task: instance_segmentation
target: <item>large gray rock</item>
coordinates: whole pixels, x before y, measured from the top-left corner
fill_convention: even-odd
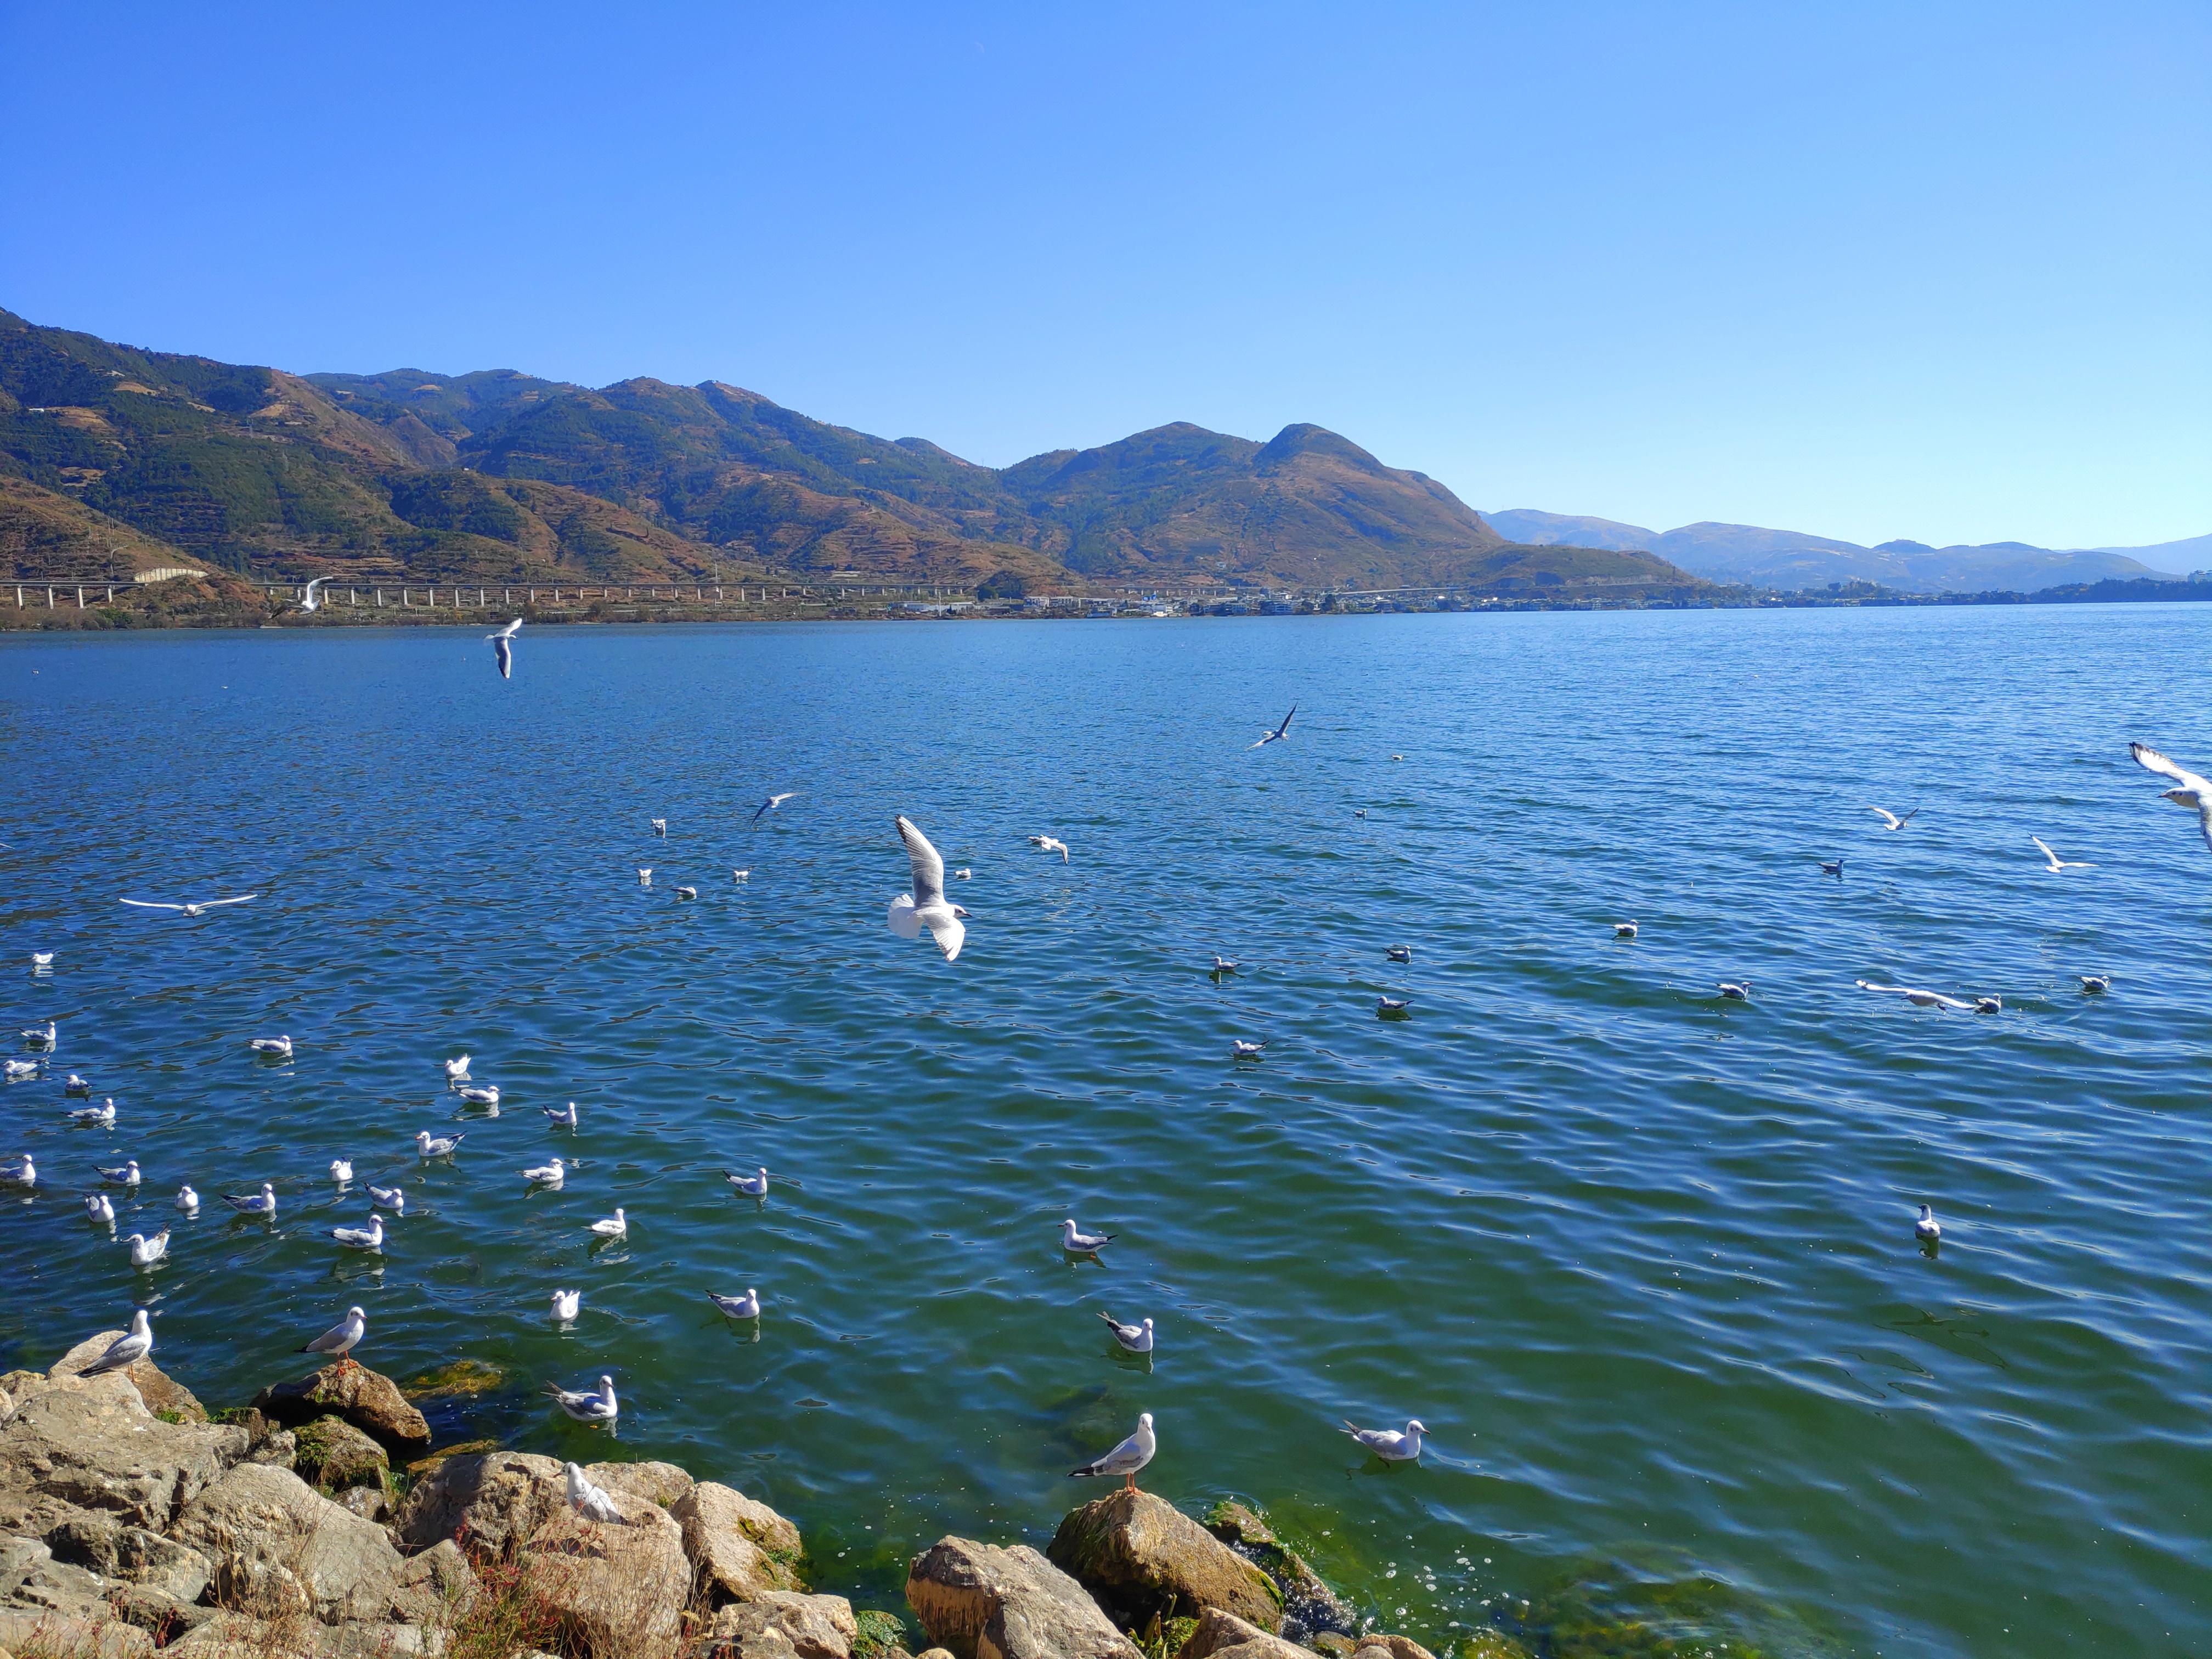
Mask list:
[[[303,1608],[325,1623],[381,1619],[391,1606],[401,1560],[385,1530],[318,1495],[290,1472],[252,1463],[240,1465],[186,1506],[172,1531],[173,1538],[204,1553],[214,1565],[214,1598],[222,1605],[264,1614]]]
[[[76,1510],[107,1511],[129,1524],[155,1532],[166,1530],[181,1507],[226,1473],[246,1451],[247,1436],[238,1427],[163,1423],[154,1417],[126,1375],[109,1374],[93,1377],[70,1376],[42,1382],[22,1397],[14,1415],[0,1429],[0,1530],[41,1534]]]
[[[448,1456],[408,1492],[394,1524],[404,1547],[410,1552],[423,1550],[441,1540],[458,1537],[466,1547],[501,1553],[520,1544],[566,1504],[562,1465],[554,1459],[528,1454],[494,1452]]]
[[[334,1493],[353,1486],[367,1486],[382,1489],[390,1462],[381,1444],[340,1416],[318,1418],[289,1432],[293,1443],[292,1469],[312,1484]]]
[[[1176,1659],[1313,1659],[1312,1650],[1298,1646],[1221,1609],[1209,1608],[1200,1616],[1196,1626],[1176,1656]]]
[[[71,1516],[47,1531],[44,1540],[57,1559],[76,1565],[108,1578],[142,1586],[183,1603],[197,1602],[211,1579],[211,1565],[204,1555],[185,1545],[141,1528],[123,1524],[112,1516],[87,1511]]]
[[[907,1601],[932,1640],[950,1650],[958,1659],[1141,1659],[1137,1647],[1122,1634],[1077,1582],[1026,1545],[1000,1548],[949,1535],[913,1559],[906,1588]]]
[[[749,1602],[769,1592],[799,1589],[795,1564],[802,1546],[797,1528],[767,1505],[716,1482],[697,1482],[671,1506],[670,1512],[681,1528],[686,1553],[693,1565],[700,1592],[711,1601]]]
[[[264,1389],[251,1404],[276,1422],[293,1429],[319,1417],[337,1415],[378,1442],[392,1454],[416,1458],[429,1449],[430,1433],[427,1421],[391,1379],[356,1364],[335,1363],[304,1377]]]
[[[669,1510],[694,1488],[693,1478],[679,1467],[662,1462],[603,1462],[585,1466],[586,1475],[592,1482],[616,1494],[641,1498]]]
[[[527,1538],[518,1556],[521,1585],[557,1614],[564,1649],[588,1654],[647,1655],[672,1645],[690,1598],[693,1575],[678,1525],[660,1508],[633,1498],[623,1500],[627,1519],[621,1523],[602,1523],[580,1518],[564,1502]]]
[[[859,1628],[849,1602],[842,1597],[769,1589],[749,1601],[725,1607],[715,1616],[709,1631],[711,1639],[734,1650],[739,1659],[848,1659]]]
[[[1164,1499],[1149,1492],[1124,1488],[1066,1514],[1047,1549],[1049,1560],[1083,1584],[1110,1617],[1125,1627],[1139,1627],[1152,1618],[1191,1617],[1209,1607],[1229,1612],[1272,1634],[1281,1626],[1280,1597],[1266,1573]]]
[[[390,1613],[396,1621],[443,1627],[465,1614],[481,1592],[482,1585],[465,1552],[450,1538],[402,1562]]]
[[[148,1410],[171,1422],[206,1423],[210,1417],[199,1401],[187,1389],[161,1371],[150,1358],[141,1359],[122,1371],[137,1389]],[[106,1353],[113,1342],[126,1334],[123,1329],[100,1333],[73,1346],[49,1371],[49,1380],[77,1375]]]
[[[94,1622],[13,1608],[0,1608],[0,1649],[14,1654],[52,1654],[73,1659],[149,1659],[155,1652],[153,1636],[137,1626],[109,1620]]]

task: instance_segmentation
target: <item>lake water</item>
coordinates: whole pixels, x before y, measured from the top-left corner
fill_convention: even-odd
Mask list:
[[[1569,1652],[2172,1656],[2212,1650],[2212,1277],[2203,1059],[2212,1031],[2212,853],[2124,750],[2132,736],[2212,765],[2212,605],[524,630],[511,684],[466,629],[3,638],[6,1029],[60,1020],[52,1075],[4,1087],[5,1154],[35,1153],[48,1184],[0,1207],[0,1364],[40,1364],[148,1300],[163,1365],[214,1404],[304,1369],[295,1350],[358,1299],[372,1322],[362,1358],[401,1377],[465,1356],[505,1369],[504,1390],[435,1413],[441,1431],[587,1458],[605,1437],[548,1414],[537,1385],[617,1378],[622,1449],[730,1480],[801,1521],[824,1587],[900,1612],[905,1559],[946,1531],[1043,1544],[1063,1510],[1099,1492],[1064,1474],[1154,1412],[1162,1448],[1144,1483],[1194,1511],[1223,1493],[1261,1503],[1380,1625],[1441,1644],[1502,1612]],[[891,817],[905,811],[972,878],[960,960],[890,933],[884,908],[908,882]],[[144,1284],[81,1210],[91,1164],[128,1153],[149,1173],[123,1233],[166,1222],[180,1179],[207,1200]],[[368,1211],[323,1174],[337,1155],[410,1193],[376,1269],[325,1236]],[[1419,1468],[1372,1462],[1334,1427],[1419,1415],[1434,1436]],[[1925,1012],[1853,988],[1859,976],[2003,997],[1999,1016]],[[437,1062],[463,1049],[506,1097],[496,1121],[459,1111]],[[67,1126],[60,1075],[76,1069],[118,1104],[112,1133]],[[249,891],[256,902],[194,922],[115,903]],[[1097,1312],[1158,1322],[1152,1364],[1115,1352]],[[280,1224],[234,1221],[212,1196],[272,1181]],[[1119,1235],[1097,1262],[1064,1258],[1055,1229],[1065,1216]],[[756,1285],[768,1305],[757,1329],[721,1320],[702,1292]],[[562,1192],[530,1191],[516,1172],[558,1150],[582,1161]],[[720,1170],[763,1164],[778,1183],[764,1205],[732,1194]],[[412,1135],[460,1128],[456,1160],[418,1166]],[[631,1238],[594,1254],[584,1226],[621,1205]],[[1947,1229],[1934,1260],[1911,1237],[1923,1199]],[[556,1285],[584,1291],[573,1329],[546,1316]],[[2094,868],[2046,873],[2030,834]],[[283,1031],[294,1060],[257,1060],[246,1039]],[[1245,746],[1297,702],[1289,742]],[[1892,835],[1867,805],[1922,812]],[[573,1139],[538,1111],[576,1100]],[[768,791],[804,792],[750,830]]]

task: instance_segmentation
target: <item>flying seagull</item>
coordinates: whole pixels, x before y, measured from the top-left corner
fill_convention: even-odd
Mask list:
[[[1109,1233],[1089,1234],[1079,1231],[1075,1221],[1071,1218],[1064,1220],[1062,1226],[1062,1250],[1073,1254],[1094,1254],[1117,1236]]]
[[[356,1305],[349,1308],[343,1319],[324,1334],[302,1346],[300,1352],[337,1356],[342,1364],[358,1364],[350,1358],[350,1351],[365,1336],[367,1322],[364,1310]]]
[[[2039,837],[2032,836],[2031,840],[2046,857],[2048,872],[2057,873],[2066,869],[2095,867],[2090,863],[2062,860],[2050,847]]]
[[[1966,1012],[1975,1012],[1976,1003],[1920,988],[1881,984],[1861,979],[1855,981],[1858,988],[1873,992],[1900,995],[1916,1006]]]
[[[709,1291],[706,1294],[721,1313],[728,1317],[743,1320],[753,1320],[760,1317],[761,1304],[756,1289],[749,1287],[742,1296],[726,1296]]]
[[[484,637],[494,644],[498,670],[502,678],[511,680],[513,665],[513,642],[524,620],[517,617],[501,629]]]
[[[1296,712],[1295,704],[1279,726],[1265,732],[1263,736],[1249,746],[1255,749],[1286,738],[1288,730]]]
[[[565,1465],[567,1502],[581,1516],[601,1523],[626,1524],[626,1517],[611,1494],[604,1488],[593,1484],[579,1465],[571,1461]],[[567,1396],[562,1395],[565,1410]]]
[[[1885,822],[1885,829],[1893,831],[1899,830],[1911,822],[1921,809],[1917,807],[1900,817],[1882,807],[1870,805],[1868,810],[1881,817]]]
[[[2198,812],[2201,831],[2209,847],[2212,847],[2212,782],[2183,767],[2160,752],[2139,742],[2130,742],[2130,753],[2144,768],[2173,781],[2180,787],[2161,792],[2161,798]]]
[[[1094,1462],[1070,1471],[1070,1478],[1124,1475],[1129,1490],[1135,1490],[1135,1474],[1151,1462],[1158,1450],[1152,1413],[1140,1413],[1136,1430],[1132,1435]]]
[[[1360,1429],[1346,1419],[1342,1429],[1360,1444],[1386,1462],[1417,1461],[1420,1455],[1425,1427],[1418,1419],[1409,1419],[1404,1431]]]
[[[135,1310],[128,1333],[118,1338],[98,1358],[84,1367],[78,1375],[88,1376],[125,1369],[149,1354],[154,1345],[149,1317],[145,1309]]]
[[[912,891],[894,900],[889,908],[888,923],[892,932],[902,939],[915,939],[926,927],[947,962],[956,960],[962,947],[965,931],[961,919],[969,915],[963,907],[947,902],[944,891],[944,861],[923,833],[908,818],[899,815],[894,821],[909,856]]]
[[[1147,1317],[1137,1324],[1124,1324],[1117,1321],[1109,1314],[1102,1311],[1099,1316],[1107,1322],[1115,1340],[1122,1349],[1130,1352],[1149,1354],[1154,1350],[1154,1329],[1152,1318]]]
[[[1064,865],[1070,861],[1069,848],[1065,842],[1050,835],[1041,834],[1030,836],[1030,843],[1048,853],[1056,851],[1062,856]]]
[[[303,612],[313,613],[320,608],[321,600],[317,590],[330,580],[326,577],[312,579],[307,585],[300,603],[300,608]]]
[[[568,1391],[550,1382],[544,1385],[544,1391],[571,1419],[588,1424],[605,1425],[614,1423],[619,1413],[619,1407],[611,1376],[602,1375],[597,1390]]]
[[[173,911],[184,916],[198,918],[213,908],[244,903],[256,897],[256,893],[230,898],[182,903],[149,902],[125,898],[118,901],[126,905],[151,909]]]
[[[751,822],[757,823],[764,814],[778,810],[784,802],[793,798],[800,792],[793,791],[771,794],[757,808]]]

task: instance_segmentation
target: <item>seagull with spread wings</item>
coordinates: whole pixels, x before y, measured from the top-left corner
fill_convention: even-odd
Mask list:
[[[2031,836],[2031,841],[2045,855],[2047,860],[2047,872],[2057,874],[2067,869],[2095,867],[2092,863],[2062,860],[2051,847],[2039,837]]]
[[[1294,705],[1278,727],[1265,731],[1262,737],[1249,746],[1255,749],[1286,738],[1289,727],[1297,706]]]
[[[1900,830],[1917,815],[1921,809],[1917,806],[1901,817],[1879,806],[1870,806],[1867,809],[1884,818],[1884,828],[1892,831]]]
[[[244,903],[258,896],[255,893],[228,898],[184,903],[140,901],[129,898],[119,899],[119,902],[137,908],[177,912],[183,916],[197,918],[215,908]]]
[[[511,679],[513,665],[513,642],[523,623],[523,619],[518,617],[496,632],[483,636],[494,644],[498,670],[502,679]]]
[[[1872,992],[1900,995],[1915,1006],[1925,1008],[1930,1007],[1962,1012],[1977,1011],[1977,1003],[1920,988],[1882,984],[1861,979],[1855,981],[1858,988]]]
[[[912,890],[892,901],[886,918],[892,932],[902,939],[914,939],[926,927],[948,963],[957,958],[964,939],[963,919],[969,915],[963,906],[947,902],[944,890],[944,860],[935,848],[912,822],[901,815],[894,821],[909,856]]]
[[[2179,787],[2161,792],[2161,798],[2197,812],[2201,831],[2209,847],[2212,847],[2212,781],[2186,769],[2159,751],[2140,742],[2130,743],[2130,754],[2141,766],[2173,781]]]
[[[751,821],[756,824],[763,815],[778,810],[784,802],[793,798],[801,792],[792,791],[770,794],[757,810]]]

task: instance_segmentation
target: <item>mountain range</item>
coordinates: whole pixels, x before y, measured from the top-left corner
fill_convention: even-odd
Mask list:
[[[1511,592],[1684,594],[1698,582],[1648,551],[1511,544],[1434,479],[1386,465],[1348,440],[1313,425],[1290,425],[1266,443],[1177,422],[1092,449],[1053,451],[1001,470],[975,465],[918,437],[889,441],[817,421],[722,381],[684,386],[639,378],[595,389],[510,372],[301,374],[125,346],[0,313],[0,548],[20,575],[120,573],[181,562],[295,580],[633,583],[774,579],[946,583],[1050,592],[1103,582],[1224,587],[1382,588],[1450,584]]]
[[[1528,544],[1564,543],[1601,548],[1650,551],[1707,580],[1794,590],[1862,580],[1905,591],[1927,592],[2033,592],[2070,583],[2178,575],[2212,564],[2212,535],[2148,546],[2057,550],[2014,542],[1936,548],[1912,540],[1893,540],[1871,547],[1799,532],[1705,521],[1663,532],[1604,519],[1515,509],[1483,514],[1503,536]]]

